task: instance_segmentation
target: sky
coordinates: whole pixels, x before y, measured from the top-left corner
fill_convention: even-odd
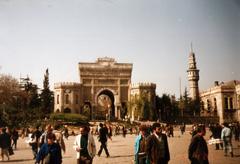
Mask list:
[[[151,82],[157,84],[156,93],[160,96],[164,93],[179,96],[181,90],[188,86],[187,74],[188,64],[188,59],[192,43],[197,63],[197,67],[200,71],[199,89],[201,91],[213,86],[214,81],[221,81],[240,80],[240,0],[235,0],[0,0],[0,74],[9,74],[16,78],[30,76],[28,77],[42,89],[45,70],[49,69],[50,86],[53,90],[54,83],[65,82],[80,82],[78,68],[78,62],[94,62],[100,57],[110,57],[121,63],[133,63],[132,83]]]

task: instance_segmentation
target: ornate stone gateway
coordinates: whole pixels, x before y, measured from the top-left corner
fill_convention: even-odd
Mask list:
[[[112,58],[104,57],[106,58],[98,58],[97,63],[79,63],[79,67],[80,77],[82,83],[83,99],[91,101],[92,111],[92,118],[97,119],[103,119],[120,118],[120,110],[122,109],[121,102],[127,102],[130,92],[131,76],[132,68],[132,64],[124,63],[118,63]]]
[[[86,62],[78,64],[79,68],[80,79],[80,83],[63,83],[55,84],[55,107],[54,111],[64,112],[65,107],[66,108],[70,109],[71,113],[89,113],[89,117],[92,119],[109,119],[120,118],[120,113],[122,109],[122,104],[127,104],[130,94],[130,89],[132,68],[132,64],[128,63],[118,63],[112,58],[105,57],[103,58],[98,58],[95,63],[86,63]]]

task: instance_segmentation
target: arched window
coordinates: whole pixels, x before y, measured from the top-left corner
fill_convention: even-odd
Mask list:
[[[218,110],[217,109],[217,100],[218,99],[214,98],[214,111]]]
[[[59,95],[57,95],[57,104],[59,104]]]
[[[65,108],[64,111],[64,113],[71,113],[71,109],[67,108]]]
[[[228,98],[226,96],[224,99],[224,105],[225,109],[228,109]]]
[[[204,111],[204,103],[205,102],[201,101],[201,110]]]
[[[207,111],[210,112],[211,108],[210,101],[211,100],[207,99]]]
[[[66,94],[65,99],[65,103],[68,104],[69,104],[69,96],[70,95]]]

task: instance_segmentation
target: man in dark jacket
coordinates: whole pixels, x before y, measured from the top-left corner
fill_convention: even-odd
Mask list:
[[[9,148],[11,145],[11,136],[7,133],[6,132],[6,128],[2,128],[2,134],[0,134],[0,148],[2,149],[1,152],[2,161],[4,161],[4,155],[6,155],[8,160],[10,160],[9,155]]]
[[[37,126],[35,130],[34,130],[32,135],[31,136],[32,142],[29,144],[31,145],[34,158],[32,159],[36,159],[36,158],[38,151],[39,142],[40,142],[41,133],[39,129],[39,126]]]
[[[164,134],[162,133],[161,124],[159,123],[154,123],[152,126],[153,134],[150,135],[147,139],[146,149],[147,159],[149,160],[150,164],[167,164],[170,159],[170,155],[169,150],[167,138],[166,134]]]
[[[100,126],[99,135],[99,142],[101,142],[100,150],[98,152],[98,156],[100,156],[102,152],[103,148],[104,149],[107,156],[108,157],[110,156],[107,148],[107,144],[108,130],[106,126],[102,126],[104,125],[101,123],[98,125]]]
[[[191,164],[207,164],[209,163],[208,158],[208,149],[207,144],[204,138],[203,137],[206,133],[205,126],[203,125],[199,125],[197,128],[197,134],[194,136],[193,137],[189,146],[188,153],[188,157],[191,162]]]

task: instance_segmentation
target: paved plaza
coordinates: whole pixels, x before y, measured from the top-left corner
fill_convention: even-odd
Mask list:
[[[109,140],[108,145],[110,155],[107,159],[104,151],[100,157],[96,156],[93,162],[95,164],[129,164],[133,163],[134,156],[133,154],[135,135],[127,135],[125,139],[121,135],[117,136],[113,136],[112,140],[113,141]],[[180,135],[180,131],[175,131],[175,136],[168,139],[171,159],[169,163],[172,164],[184,164],[190,163],[187,157],[187,151],[191,136],[190,135],[188,130],[184,135]],[[234,142],[233,146],[234,156],[232,159],[230,156],[224,157],[222,150],[215,150],[215,145],[208,145],[209,151],[209,158],[210,164],[240,164],[240,146],[240,142]],[[25,139],[20,138],[18,144],[18,148],[15,153],[11,158],[9,162],[0,162],[0,163],[17,164],[33,164],[35,160],[32,160],[33,156],[30,148],[24,141]],[[67,153],[63,155],[63,164],[76,164],[76,154],[72,147],[74,140],[75,136],[70,136],[68,140],[65,140],[67,149]],[[95,135],[96,146],[98,151],[100,145]],[[209,131],[205,138],[208,139],[210,134]]]

